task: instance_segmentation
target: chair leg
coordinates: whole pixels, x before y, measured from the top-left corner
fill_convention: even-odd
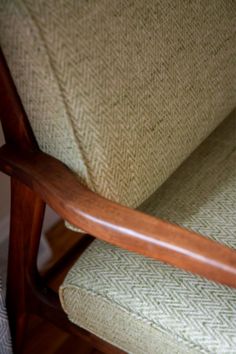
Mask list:
[[[9,255],[8,265],[7,298],[7,305],[14,353],[18,354],[22,353],[23,343],[27,322],[29,305],[31,300],[30,291],[30,285],[37,280],[37,257],[45,206],[44,202],[31,190],[26,186],[12,177],[11,184],[11,209],[10,232]]]

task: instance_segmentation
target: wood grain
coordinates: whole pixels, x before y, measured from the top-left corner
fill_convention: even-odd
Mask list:
[[[65,332],[43,319],[36,316],[30,316],[27,334],[27,339],[23,354],[63,354],[67,353],[72,354],[102,354],[102,352],[95,349],[93,345],[88,343],[82,339]],[[48,264],[44,265],[42,269],[40,269],[40,273],[44,274],[48,267],[52,266],[67,253],[69,248],[74,248],[77,243],[82,239],[83,235],[65,228],[63,220],[61,220],[46,232],[46,239],[52,251],[52,255]],[[57,291],[59,286],[72,265],[83,251],[83,247],[80,247],[77,251],[77,255],[68,259],[68,261],[62,269],[58,269],[56,273],[51,274],[48,285]]]
[[[53,323],[57,326],[81,338],[101,351],[106,354],[114,353],[121,354],[121,351],[97,337],[71,323],[62,309],[59,301],[58,294],[46,286],[45,280],[40,277],[37,271],[37,266],[36,262],[38,249],[44,204],[40,197],[31,189],[21,183],[21,179],[12,177],[11,225],[10,246],[8,272],[7,297],[8,311],[14,351],[15,354],[22,354],[23,346],[29,314],[36,314],[41,317],[45,318]],[[2,52],[0,48],[0,117],[7,145],[12,147],[16,151],[24,151],[31,154],[34,151],[40,151],[11,76]],[[19,227],[19,235],[16,233]]]
[[[0,149],[0,169],[12,177],[12,200],[11,233],[7,299],[10,318],[11,331],[13,336],[15,353],[21,353],[22,344],[25,328],[29,314],[35,314],[44,318],[65,330],[81,338],[91,346],[106,354],[115,353],[119,354],[123,352],[70,322],[61,307],[57,294],[47,286],[37,273],[36,262],[44,205],[45,201],[63,218],[94,236],[118,246],[165,262],[230,286],[236,287],[236,251],[216,243],[200,235],[164,221],[114,203],[99,196],[80,184],[77,178],[68,168],[58,161],[40,151],[3,56],[0,49],[0,117],[7,145]]]
[[[77,227],[98,238],[120,247],[170,264],[229,286],[236,287],[236,251],[193,232],[159,219],[131,209],[110,201],[98,195],[82,185],[74,174],[62,163],[48,155],[41,152],[29,153],[18,152],[7,145],[0,149],[0,164],[3,171],[8,174],[17,178],[27,185],[34,191],[62,217]]]
[[[35,138],[28,120],[24,109],[12,79],[4,57],[0,47],[0,117],[5,138],[6,142],[11,145],[18,149],[27,151],[34,150],[38,150],[38,145]]]
[[[11,210],[10,237],[8,266],[7,289],[7,306],[9,317],[9,321],[13,343],[14,353],[21,353],[26,329],[28,313],[28,304],[31,299],[29,297],[30,293],[29,288],[32,282],[37,282],[38,276],[36,266],[36,262],[40,237],[45,205],[41,199],[25,185],[12,177],[11,186]]]

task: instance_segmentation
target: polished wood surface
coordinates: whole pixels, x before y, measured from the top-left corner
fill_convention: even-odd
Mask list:
[[[71,335],[61,330],[55,326],[41,318],[32,315],[29,319],[29,326],[26,344],[24,348],[23,354],[103,354],[102,352],[98,351],[90,344],[86,342],[75,336],[71,336]]]
[[[29,188],[17,178],[12,178],[11,226],[8,281],[7,288],[7,296],[8,312],[13,342],[14,354],[21,354],[23,350],[25,342],[25,336],[29,315],[35,314],[50,321],[60,328],[81,338],[105,354],[115,353],[120,354],[123,352],[90,333],[76,326],[70,322],[61,307],[58,295],[46,284],[46,280],[38,275],[36,262],[39,242],[41,232],[42,210],[41,206],[45,204],[32,188]],[[17,151],[31,153],[39,150],[38,146],[7,66],[6,62],[0,48],[0,118],[2,125],[7,146],[11,147]],[[21,228],[19,239],[17,237],[17,227]],[[16,286],[13,285],[16,279]],[[32,221],[33,225],[29,225]]]
[[[64,331],[42,318],[32,315],[34,316],[29,316],[29,321],[27,331],[27,340],[25,344],[23,353],[26,354],[78,354],[102,354],[102,352],[96,350],[92,344]],[[65,259],[65,256],[69,254],[70,256],[67,261],[61,269],[57,268],[56,272],[50,274],[50,278],[48,283],[50,287],[57,291],[64,278],[72,265],[83,251],[83,248],[81,242],[83,235],[65,228],[63,220],[61,220],[46,232],[46,238],[52,253],[46,264],[44,263],[43,268],[40,269],[40,273],[43,274],[47,273],[48,269],[52,267],[57,263],[59,259]],[[77,253],[73,255],[68,250],[76,248]]]
[[[0,118],[2,125],[6,142],[11,145],[18,149],[27,151],[34,150],[38,149],[38,145],[35,138],[28,120],[22,104],[15,87],[14,83],[12,79],[4,57],[0,47]]]
[[[33,190],[16,179],[12,177],[12,190],[11,216],[10,239],[10,248],[8,270],[7,299],[7,306],[9,317],[10,326],[13,342],[14,353],[19,354],[23,353],[27,342],[28,333],[27,329],[30,315],[36,315],[44,319],[71,334],[80,338],[80,343],[87,343],[86,345],[97,349],[104,354],[114,353],[119,354],[123,352],[83,329],[70,322],[67,317],[61,306],[58,295],[48,283],[48,272],[46,272],[46,278],[41,276],[37,269],[37,257],[44,211],[44,203]],[[84,250],[85,246],[91,242],[90,238],[82,235],[78,241],[81,247],[80,253]],[[72,262],[71,256],[68,260]],[[85,242],[81,242],[84,238]],[[74,261],[76,255],[74,253]]]
[[[96,237],[120,247],[170,264],[230,286],[236,287],[236,251],[211,240],[198,234],[178,226],[110,201],[89,190],[81,184],[76,176],[62,163],[52,157],[41,152],[29,153],[18,152],[7,145],[0,149],[0,159],[1,169],[6,173],[18,179],[26,184],[57,212],[60,216],[90,234]]]
[[[27,340],[24,347],[23,354],[84,354],[94,354],[94,349],[92,345],[86,342],[61,330],[47,321],[41,318],[34,316],[30,316],[27,336]]]
[[[26,186],[17,180],[13,178],[11,182],[11,210],[10,233],[9,255],[7,285],[7,307],[9,315],[9,321],[13,343],[14,352],[20,353],[23,345],[23,341],[27,323],[28,309],[28,305],[31,296],[32,282],[37,282],[38,277],[35,260],[37,259],[38,247],[40,239],[41,229],[44,213],[44,202],[33,192]]]
[[[62,163],[40,151],[3,56],[0,50],[0,117],[7,145],[0,149],[0,170],[11,176],[12,180],[12,201],[8,284],[7,299],[14,350],[15,354],[22,354],[24,336],[29,315],[33,314],[52,322],[57,326],[87,342],[89,346],[94,347],[101,352],[107,354],[121,354],[122,351],[68,321],[67,317],[61,307],[58,295],[37,272],[36,262],[44,207],[46,201],[60,216],[94,236],[118,246],[165,262],[200,275],[229,286],[236,287],[236,251],[212,241],[200,235],[164,221],[114,203],[94,193],[82,185],[74,174]]]

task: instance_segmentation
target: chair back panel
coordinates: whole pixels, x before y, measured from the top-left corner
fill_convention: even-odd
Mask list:
[[[6,0],[0,2],[0,41],[19,93],[41,149],[61,160],[77,173],[80,179],[92,189],[105,196],[118,202],[135,207],[151,195],[226,116],[236,106],[236,2],[232,0],[207,1],[203,0],[184,2],[176,0],[155,1],[137,0],[125,0],[62,1]]]

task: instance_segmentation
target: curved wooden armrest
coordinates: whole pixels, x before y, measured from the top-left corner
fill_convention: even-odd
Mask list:
[[[32,152],[28,153],[20,152],[6,145],[0,149],[0,168],[6,173],[19,179],[33,190],[61,216],[75,226],[100,239],[120,247],[170,264],[213,280],[236,288],[236,251],[195,233],[178,226],[110,201],[89,190],[79,182],[77,176],[68,169],[65,165],[54,158],[41,152]]]

